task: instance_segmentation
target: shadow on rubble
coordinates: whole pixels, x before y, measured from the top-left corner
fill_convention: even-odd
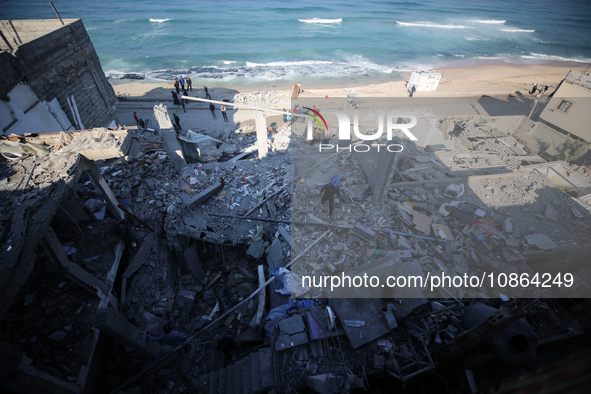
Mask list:
[[[482,115],[495,116],[528,115],[534,104],[534,98],[532,97],[523,96],[520,92],[516,92],[515,96],[510,94],[506,97],[497,97],[485,95],[481,96],[478,100],[478,103],[483,107],[486,112],[487,113]]]
[[[292,267],[292,289],[296,295],[316,300],[325,314],[303,307],[288,318],[290,328],[278,326],[278,341],[283,344],[302,343],[280,353],[281,360],[298,359],[305,348],[306,363],[311,364],[314,356],[313,342],[320,337],[334,344],[337,350],[331,362],[355,376],[385,388],[393,384],[392,376],[406,392],[433,388],[466,391],[492,386],[577,352],[581,344],[588,342],[589,321],[576,319],[578,309],[589,311],[589,303],[577,298],[587,298],[591,276],[587,266],[591,232],[589,211],[575,199],[589,192],[557,185],[545,173],[543,164],[532,164],[522,156],[512,155],[502,137],[470,132],[468,123],[459,128],[450,126],[448,137],[458,142],[452,149],[434,145],[420,147],[404,139],[404,153],[381,169],[380,164],[392,159],[383,154],[343,153],[308,155],[292,158],[292,165],[301,168],[316,166],[300,184],[295,176],[292,206],[292,245],[315,247]],[[323,367],[319,361],[318,370],[298,382],[320,392],[336,384],[355,386],[355,379],[334,378],[335,367]],[[341,195],[331,216],[320,202],[319,187],[337,179]],[[428,283],[425,289],[407,282],[412,291],[384,287],[391,276],[417,279],[418,283]],[[300,339],[296,331],[290,332],[294,319],[306,321],[307,338]],[[509,98],[506,109],[514,109],[523,100]],[[475,277],[475,282],[458,281],[456,286],[450,278]],[[469,140],[470,149],[460,143],[460,137]],[[299,378],[290,372],[284,380]],[[489,97],[479,101],[488,106]],[[449,285],[440,285],[447,276]]]

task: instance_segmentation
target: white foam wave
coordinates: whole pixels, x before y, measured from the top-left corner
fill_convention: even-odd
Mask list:
[[[149,21],[155,23],[163,23],[171,20],[173,20],[168,18],[166,19],[160,19],[150,18]]]
[[[230,64],[235,64],[236,62],[237,61],[223,60],[222,59],[223,64],[229,65]]]
[[[468,36],[463,38],[468,41],[486,41],[490,40],[489,38],[477,37],[472,36]]]
[[[484,24],[502,24],[506,23],[506,20],[476,20],[476,22]]]
[[[359,56],[351,56],[345,60],[341,61],[307,60],[301,61],[280,61],[264,63],[247,62],[242,66],[228,68],[212,66],[206,66],[199,68],[193,68],[195,77],[228,81],[240,78],[246,78],[254,80],[263,80],[267,81],[296,79],[304,75],[312,77],[323,77],[336,78],[348,76],[363,75],[368,73],[389,74],[395,71],[408,71],[416,68],[416,66],[394,67],[395,66],[377,64]]]
[[[313,18],[311,19],[298,19],[300,22],[314,24],[334,24],[341,23],[343,18],[331,19]]]
[[[429,22],[402,22],[396,21],[396,23],[402,26],[415,27],[441,28],[454,29],[459,29],[470,28],[469,26],[459,25],[454,25],[440,24]]]
[[[504,28],[499,30],[506,32],[525,33],[532,33],[536,31],[533,29],[528,29],[510,28]]]
[[[567,58],[559,56],[553,55],[541,54],[535,53],[531,53],[531,55],[522,55],[521,58],[527,59],[540,60],[563,61],[569,62],[586,63],[591,63],[591,59],[587,58]]]
[[[284,67],[305,66],[322,65],[335,64],[331,61],[328,61],[306,60],[308,61],[296,61],[292,62],[286,61],[271,62],[267,63],[262,63],[246,62],[246,67]]]

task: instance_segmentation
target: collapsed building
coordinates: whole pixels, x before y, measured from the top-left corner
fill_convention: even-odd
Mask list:
[[[590,234],[591,167],[554,159],[559,145],[535,145],[536,138],[542,134],[557,138],[548,127],[523,116],[438,116],[424,113],[414,130],[419,141],[397,138],[405,153],[387,156],[365,155],[352,149],[358,141],[343,142],[324,135],[339,151],[322,153],[304,137],[307,123],[275,124],[260,113],[254,126],[176,135],[164,104],[153,107],[158,127],[147,129],[107,127],[97,119],[94,129],[37,134],[18,133],[0,142],[4,158],[0,166],[1,270],[0,345],[3,350],[1,388],[11,392],[308,392],[331,393],[354,391],[457,392],[512,391],[545,385],[575,391],[588,385],[589,351],[580,351],[588,342],[590,307],[585,293]],[[576,292],[511,293],[511,288],[442,293],[421,289],[409,294],[369,294],[346,288],[343,294],[318,287],[298,288],[298,276],[324,274],[405,273],[424,278],[438,271],[458,276],[475,268],[494,267],[507,274],[528,274],[555,267],[578,267]],[[333,180],[341,190],[332,219],[320,199],[321,187]],[[236,96],[232,102],[266,107],[276,99],[271,93]]]
[[[0,93],[3,99],[0,103],[0,127],[4,134],[42,133],[84,129],[88,127],[114,127],[117,98],[104,73],[92,43],[84,26],[80,19],[46,20],[0,20],[0,70],[2,77],[0,84]]]

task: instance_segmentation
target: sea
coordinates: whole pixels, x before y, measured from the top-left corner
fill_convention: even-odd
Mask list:
[[[591,63],[591,0],[450,0],[410,1],[296,0],[292,1],[252,0],[179,0],[171,1],[149,0],[57,0],[53,3],[62,18],[81,18],[97,52],[106,75],[115,82],[136,79],[147,82],[171,81],[177,75],[190,75],[195,85],[285,87],[294,81],[309,86],[335,86],[400,80],[404,72],[484,64],[540,64],[583,65]],[[49,3],[23,0],[2,0],[0,19],[34,19],[57,18]]]

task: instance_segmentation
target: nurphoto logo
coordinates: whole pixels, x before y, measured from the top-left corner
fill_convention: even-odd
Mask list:
[[[417,124],[417,117],[413,114],[394,112],[379,112],[377,122],[378,126],[375,133],[369,134],[362,133],[359,128],[359,114],[357,110],[354,111],[352,125],[349,115],[342,111],[333,109],[324,109],[323,114],[331,114],[336,116],[338,123],[338,137],[339,141],[352,141],[351,125],[355,138],[362,141],[374,141],[372,145],[361,143],[350,144],[349,146],[336,146],[332,144],[323,143],[319,144],[319,152],[336,149],[338,151],[344,149],[357,152],[370,152],[373,146],[379,152],[381,148],[391,152],[399,152],[403,150],[402,144],[393,144],[375,143],[384,135],[384,122],[386,125],[386,141],[392,141],[394,137],[394,131],[399,130],[411,140],[415,141],[419,139],[409,130]],[[328,133],[328,126],[324,117],[316,110],[307,107],[303,107],[308,110],[307,117],[307,140],[310,141],[314,139],[314,123],[317,123],[320,128],[324,133]]]

